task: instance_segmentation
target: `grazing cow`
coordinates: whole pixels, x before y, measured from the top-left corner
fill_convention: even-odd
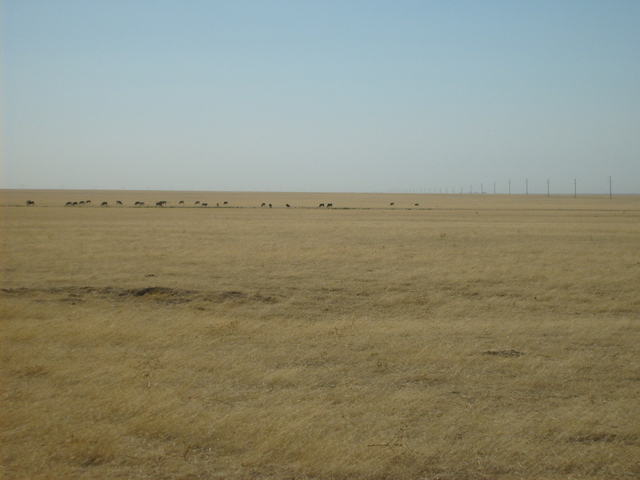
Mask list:
[[[419,206],[419,203],[417,203],[413,206],[417,206],[415,207]]]
[[[324,203],[320,203],[318,208],[324,208],[325,206],[325,204]]]
[[[229,202],[225,201],[224,200],[223,205],[228,205],[228,203]]]
[[[101,203],[101,206],[108,206],[108,202],[105,201]],[[74,203],[75,205],[75,202]]]
[[[161,201],[157,202],[156,201],[156,206],[158,206],[163,207],[164,203]]]
[[[87,200],[86,199],[85,204],[91,204],[91,200]]]
[[[80,205],[84,205],[85,202],[84,201],[80,201],[79,204]]]
[[[263,207],[266,207],[266,203],[262,203],[261,205],[261,209]]]
[[[219,207],[219,203],[217,203],[216,206]]]
[[[395,205],[392,201],[392,203],[390,203],[390,206],[394,206]]]
[[[27,200],[26,203],[27,206],[31,205],[35,205],[35,202],[31,200]]]
[[[326,206],[327,208],[331,208],[333,207],[332,203],[328,203]]]
[[[203,203],[201,204],[203,207],[207,207],[208,205],[208,203]]]
[[[287,208],[291,208],[289,204],[286,204],[286,206]]]
[[[199,205],[200,203],[200,201],[195,201],[195,205]]]
[[[72,202],[71,201],[67,201],[69,202],[66,202],[65,207],[68,206],[72,206]]]
[[[146,204],[144,202],[140,202],[139,204],[140,206],[144,206]]]
[[[140,202],[138,201],[137,200],[134,204],[134,206],[140,205]]]
[[[122,202],[118,200],[116,203],[118,205],[122,205]]]
[[[269,204],[269,208],[272,208],[272,204]]]
[[[184,204],[184,201],[179,201],[179,204]]]

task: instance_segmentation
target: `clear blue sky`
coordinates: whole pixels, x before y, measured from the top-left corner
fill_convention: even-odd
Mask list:
[[[573,193],[574,178],[581,193],[608,193],[608,178],[612,175],[614,193],[640,193],[640,1],[512,1],[280,1],[4,0],[2,7],[2,188],[61,188],[373,192],[477,190],[506,192],[509,178],[513,193],[524,193],[527,178],[530,193],[546,193],[548,178],[552,193]]]

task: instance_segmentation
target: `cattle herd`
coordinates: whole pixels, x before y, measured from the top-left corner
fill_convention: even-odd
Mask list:
[[[91,205],[91,200],[85,200],[83,201],[69,201],[64,204],[65,207],[80,206]],[[155,207],[163,207],[165,206],[170,202],[162,200],[155,202]],[[195,201],[193,206],[207,207],[209,204],[205,202]],[[333,203],[327,203],[326,205],[323,203],[318,206],[318,208],[329,208],[333,207]],[[145,206],[145,201],[136,201],[132,206]],[[261,207],[273,208],[273,204],[269,203],[262,203]],[[100,203],[100,206],[105,207],[109,206],[108,202],[105,201]],[[124,206],[123,202],[117,199],[116,205]],[[34,201],[27,200],[26,205],[34,205]],[[176,204],[181,205],[185,205],[185,201],[181,200]],[[226,201],[224,201],[222,206],[227,206],[230,204]],[[287,203],[285,208],[291,208],[291,205]],[[216,207],[220,207],[220,202],[216,203]]]
[[[69,201],[64,204],[65,207],[91,205],[91,200],[86,200],[82,201]],[[162,200],[155,203],[155,206],[160,207],[166,206],[170,202]],[[145,206],[145,201],[136,201],[132,206]],[[208,203],[197,201],[193,205],[198,205],[203,207],[207,207]],[[109,206],[108,202],[105,201],[100,203],[100,206],[105,207]],[[119,200],[115,202],[117,206],[118,205],[124,206],[123,202]],[[27,200],[26,205],[34,205],[34,202],[30,200]],[[182,200],[178,202],[178,205],[183,205],[186,203]],[[224,201],[223,205],[228,205],[228,202]],[[217,202],[216,206],[218,207],[221,205]]]
[[[82,200],[80,201],[69,201],[64,204],[65,207],[83,206],[92,205],[91,200]],[[320,203],[317,208],[332,208],[334,204],[330,203]],[[170,202],[162,200],[155,203],[155,207],[163,207],[165,206]],[[195,201],[193,206],[208,207],[208,203],[199,201]],[[261,204],[261,208],[273,208],[273,204],[265,202]],[[136,201],[132,206],[141,207],[145,206],[145,202],[141,201]],[[35,202],[31,200],[27,200],[25,205],[30,206],[35,205]],[[100,207],[107,207],[109,206],[108,202],[104,201],[100,203]],[[117,199],[116,205],[124,206],[123,202]],[[185,201],[180,200],[177,205],[185,205]],[[228,202],[224,201],[222,206],[229,206]],[[287,203],[284,207],[291,208],[291,205]],[[419,203],[415,203],[414,206],[419,208]],[[395,202],[391,202],[390,206],[395,206]],[[220,203],[216,203],[216,207],[220,207]]]

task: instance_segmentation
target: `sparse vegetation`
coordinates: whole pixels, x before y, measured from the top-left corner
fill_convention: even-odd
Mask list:
[[[24,192],[4,191],[2,214],[2,476],[7,479],[200,478],[395,479],[640,478],[640,197],[585,197],[392,195],[363,195],[331,194],[334,209],[317,208],[327,195],[223,193],[231,208],[191,208],[196,199],[223,203],[221,194],[197,192],[90,192],[96,207],[70,209],[62,207],[71,192],[27,192],[35,204],[26,209]],[[133,208],[135,200],[154,206],[157,198],[167,198],[168,208]],[[98,208],[102,201],[115,203],[117,194],[124,208]],[[281,208],[260,209],[261,197]]]

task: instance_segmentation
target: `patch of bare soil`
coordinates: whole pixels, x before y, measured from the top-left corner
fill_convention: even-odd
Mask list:
[[[138,288],[75,286],[65,287],[33,288],[24,287],[0,289],[0,296],[11,297],[35,297],[39,300],[55,300],[63,302],[79,303],[90,298],[97,298],[114,301],[145,301],[169,304],[184,304],[196,301],[214,303],[231,302],[236,301],[266,303],[277,303],[278,299],[272,295],[266,296],[258,294],[251,294],[239,291],[203,291],[157,286]]]
[[[490,355],[506,357],[518,357],[524,355],[524,353],[516,350],[514,349],[510,349],[508,350],[492,350],[484,351],[483,354]]]

